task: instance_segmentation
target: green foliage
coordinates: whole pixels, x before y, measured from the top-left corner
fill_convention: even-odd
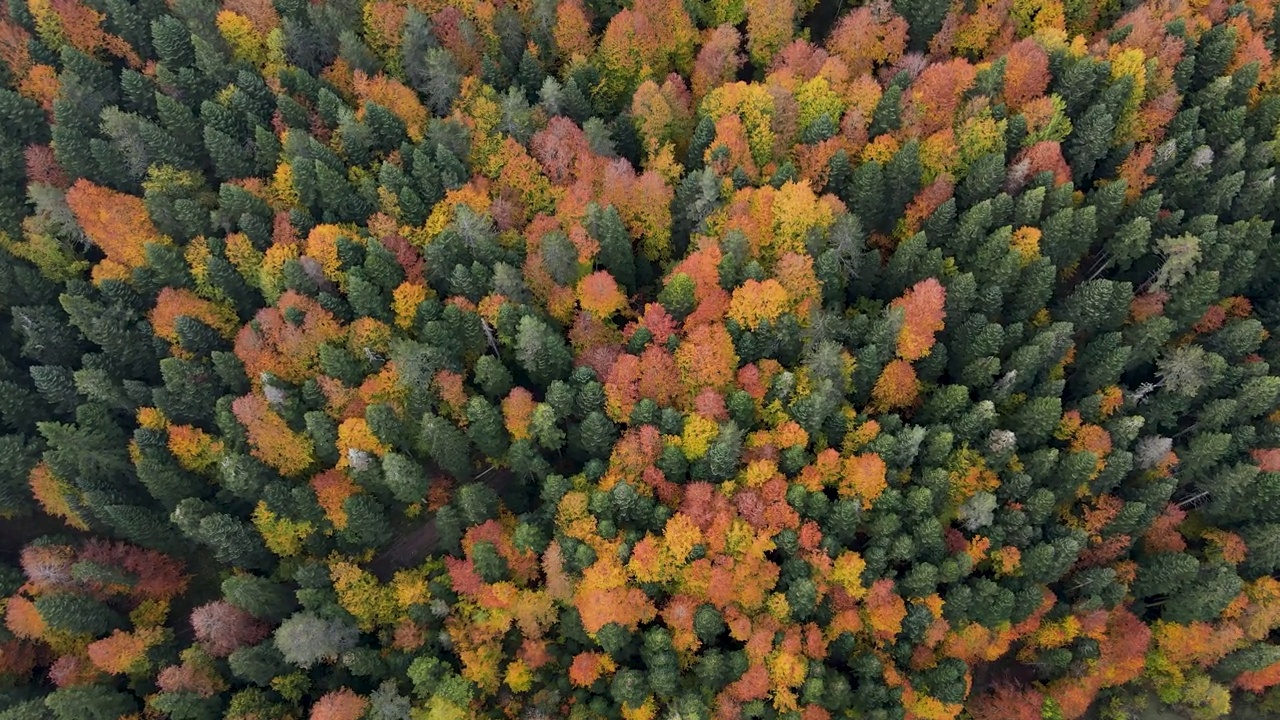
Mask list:
[[[13,567],[1,570],[0,718],[458,718],[485,717],[1005,718],[1140,714],[1138,697],[1154,696],[1197,718],[1272,704],[1280,480],[1280,306],[1274,298],[1277,146],[1276,24],[1256,1],[1232,7],[1080,1],[963,6],[931,0],[845,5],[591,0],[424,9],[395,2],[71,2],[11,3],[0,34],[0,501]]]

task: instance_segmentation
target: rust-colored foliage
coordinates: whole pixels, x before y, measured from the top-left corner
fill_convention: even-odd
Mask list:
[[[536,405],[532,395],[528,390],[522,387],[517,387],[512,389],[506,398],[502,401],[502,409],[505,426],[512,439],[517,441],[528,439],[530,435],[529,428]]]
[[[559,0],[556,10],[556,23],[553,33],[557,48],[569,58],[577,57],[586,58],[592,54],[595,42],[591,33],[591,22],[582,0]]]
[[[1098,674],[1104,687],[1114,687],[1129,682],[1142,674],[1146,655],[1152,639],[1152,630],[1129,610],[1124,608],[1117,608],[1111,612],[1105,630],[1096,638],[1099,642],[1100,654],[1098,662]]]
[[[114,631],[111,635],[88,645],[87,650],[88,657],[95,667],[109,674],[133,674],[146,669],[148,663],[146,655],[149,649],[162,640],[162,629],[152,627],[139,629],[133,632]]]
[[[672,275],[683,274],[689,277],[694,283],[694,296],[698,307],[684,320],[686,328],[722,319],[730,301],[730,295],[719,285],[718,268],[722,256],[718,246],[710,245],[688,255],[672,269]]]
[[[896,14],[888,2],[882,0],[857,8],[842,17],[836,25],[826,43],[827,49],[844,62],[853,76],[869,73],[877,66],[894,65],[903,54],[908,36],[908,26],[906,20]]]
[[[236,399],[231,406],[237,420],[246,428],[253,455],[286,476],[298,475],[312,465],[314,448],[310,439],[305,435],[294,431],[269,405],[266,399],[256,394],[250,394]]]
[[[87,588],[103,596],[115,593],[127,593],[140,600],[169,601],[185,592],[190,579],[181,561],[157,551],[141,548],[122,542],[111,542],[100,539],[86,541],[78,553],[78,559],[118,568],[134,578],[130,586],[103,585],[96,582],[83,583]]]
[[[211,697],[227,689],[227,683],[219,674],[211,658],[197,649],[193,648],[183,652],[181,664],[165,667],[157,676],[157,686],[164,692],[190,692],[204,698]]]
[[[738,362],[731,336],[722,324],[714,323],[695,327],[675,351],[675,364],[687,397],[691,400],[707,387],[719,390],[727,390],[733,381]]]
[[[165,287],[157,297],[155,306],[148,316],[156,335],[176,345],[178,339],[176,324],[179,317],[187,317],[198,320],[215,330],[225,338],[230,339],[240,326],[239,320],[234,311],[227,306],[200,298],[190,290]]]
[[[356,71],[353,76],[354,89],[356,93],[364,103],[372,102],[382,106],[404,121],[409,135],[415,142],[421,140],[429,114],[414,91],[398,81],[380,73],[371,77],[360,71]]]
[[[917,128],[921,135],[928,135],[951,125],[954,120],[964,94],[976,80],[976,68],[963,58],[954,58],[948,61],[930,64],[913,83],[907,94],[909,98],[905,111],[911,125]]]
[[[126,61],[131,67],[138,68],[142,63],[136,52],[123,38],[106,32],[102,26],[106,16],[78,0],[36,0],[29,4],[42,38],[54,46],[66,42],[87,55],[92,56],[104,52]]]
[[[279,14],[270,0],[224,0],[222,4],[223,9],[237,13],[246,18],[250,21],[255,31],[265,37],[274,29],[280,26]]]
[[[94,266],[94,279],[109,277],[127,277],[128,273],[146,263],[145,246],[149,243],[165,244],[169,241],[153,225],[141,198],[117,192],[84,179],[76,181],[66,193],[66,200],[80,226],[90,241],[104,252],[106,259]]]
[[[599,559],[584,571],[583,578],[574,593],[574,604],[582,618],[583,626],[588,632],[594,634],[607,624],[612,622],[634,630],[640,623],[650,621],[656,614],[656,609],[640,588],[627,586],[622,568],[616,559]]]
[[[1178,528],[1186,517],[1186,511],[1180,508],[1177,504],[1169,503],[1164,510],[1152,523],[1143,538],[1143,546],[1145,551],[1149,553],[1170,552],[1180,552],[1186,549],[1186,542]]]
[[[600,270],[581,279],[578,284],[577,292],[580,305],[586,311],[602,319],[606,319],[626,307],[627,299],[621,288],[610,274],[606,271]]]
[[[1004,74],[1004,94],[1005,100],[1011,111],[1016,111],[1028,102],[1043,95],[1048,86],[1049,78],[1048,56],[1038,43],[1028,38],[1013,45],[1005,55],[1006,63]]]
[[[888,364],[882,372],[872,390],[872,401],[879,410],[889,410],[907,408],[915,403],[919,389],[919,383],[915,370],[908,361],[897,358]]]
[[[26,677],[30,675],[42,658],[40,648],[32,643],[13,639],[0,643],[0,675],[5,675],[13,677]]]
[[[28,46],[31,36],[22,26],[7,20],[0,20],[0,61],[4,62],[9,69],[12,77],[23,77],[32,66],[32,60]]]
[[[897,338],[897,353],[900,358],[909,361],[914,361],[927,356],[935,340],[935,333],[942,330],[944,326],[946,290],[935,278],[928,278],[917,283],[902,296],[891,303],[891,307],[902,308],[904,315],[903,322]]]
[[[5,626],[14,636],[24,639],[38,639],[42,637],[47,629],[47,625],[41,617],[32,601],[20,595],[16,595],[7,599],[5,607]]]
[[[1247,553],[1247,547],[1244,541],[1238,534],[1215,528],[1203,532],[1201,536],[1209,545],[1209,554],[1231,565],[1236,565],[1245,560]]]
[[[235,353],[243,363],[250,379],[259,382],[263,373],[269,373],[287,382],[303,384],[318,371],[319,347],[326,342],[335,341],[342,336],[342,330],[336,319],[314,299],[288,290],[280,298],[275,306],[260,310],[253,321],[240,329],[235,340]],[[293,321],[301,315],[300,323]]]
[[[557,116],[548,121],[547,126],[534,135],[530,141],[530,149],[534,157],[539,161],[546,176],[553,184],[564,185],[578,178],[589,177],[597,163],[593,162],[596,158],[590,152],[584,132],[569,117]]]
[[[465,425],[465,407],[468,400],[468,396],[464,384],[464,380],[461,374],[446,370],[439,370],[433,379],[433,387],[448,415],[457,422]]]
[[[887,488],[886,475],[886,464],[880,456],[874,453],[866,453],[846,458],[843,465],[843,475],[839,487],[839,495],[847,497],[853,497],[860,500],[864,509],[870,509],[875,499]]]
[[[1243,672],[1234,681],[1234,687],[1257,694],[1261,694],[1269,688],[1280,685],[1280,661],[1261,669]]]
[[[569,679],[575,685],[581,687],[589,686],[602,676],[613,671],[617,666],[608,655],[597,652],[582,652],[575,656],[569,668]]]
[[[1260,471],[1265,472],[1280,472],[1280,448],[1267,448],[1265,449],[1256,449],[1250,452],[1257,465]]]
[[[344,506],[346,500],[359,492],[360,488],[354,484],[347,473],[335,468],[321,473],[313,477],[310,484],[317,497],[317,501],[327,517],[337,529],[344,529],[347,525],[347,516]]]
[[[1062,153],[1061,146],[1057,141],[1043,141],[1023,150],[1016,157],[1011,169],[1011,176],[1015,173],[1025,179],[1030,179],[1042,172],[1051,172],[1056,186],[1071,180],[1071,171]]]
[[[951,178],[946,175],[941,175],[927,186],[920,190],[907,207],[902,221],[897,233],[900,238],[907,238],[918,232],[924,220],[930,216],[942,205],[953,196],[954,184]]]
[[[312,707],[309,720],[359,720],[364,714],[369,705],[368,700],[346,687],[330,692],[320,697]]]
[[[995,685],[988,691],[974,698],[967,707],[974,720],[1040,720],[1044,698],[1043,694],[1032,688],[1021,687],[1006,682]]]
[[[903,599],[894,592],[894,584],[892,580],[883,578],[873,583],[864,601],[864,611],[865,621],[878,642],[884,644],[891,643],[901,629],[901,623],[908,613]]]
[[[21,94],[35,101],[47,112],[53,112],[53,103],[59,94],[60,85],[57,75],[57,70],[52,65],[38,64],[32,67],[22,79],[18,88]]]

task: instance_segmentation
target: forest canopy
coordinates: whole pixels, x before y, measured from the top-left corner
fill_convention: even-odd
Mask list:
[[[469,718],[660,720],[1052,720],[1280,716],[1280,377],[1269,370],[1280,359],[1279,16],[1272,0],[216,0],[0,0],[0,720],[465,720]]]

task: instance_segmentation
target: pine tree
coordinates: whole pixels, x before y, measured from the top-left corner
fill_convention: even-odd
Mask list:
[[[421,435],[419,441],[421,447],[430,458],[444,471],[460,481],[470,480],[472,472],[472,463],[470,455],[470,445],[465,435],[446,419],[428,412],[421,420]]]
[[[546,387],[553,381],[567,376],[571,360],[570,352],[563,340],[549,325],[533,316],[525,316],[519,322],[516,350],[519,361],[533,382],[542,387]]]
[[[359,633],[355,627],[333,620],[327,620],[310,613],[297,613],[285,620],[274,632],[274,643],[286,661],[304,669],[309,668],[322,661],[333,662],[344,652],[355,646]]]
[[[84,685],[58,689],[43,698],[45,705],[57,720],[112,720],[134,712],[139,708],[135,699],[132,695],[102,685]]]
[[[221,587],[223,594],[231,604],[257,617],[267,621],[278,621],[288,616],[295,605],[292,595],[285,587],[269,579],[249,574],[233,574],[223,581]]]

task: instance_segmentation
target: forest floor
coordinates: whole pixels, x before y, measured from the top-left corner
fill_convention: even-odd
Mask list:
[[[395,540],[372,560],[368,569],[383,582],[389,581],[396,571],[419,564],[438,549],[439,536],[436,526],[434,513],[430,513],[399,529]],[[492,467],[471,478],[487,485],[501,497],[516,479],[508,470]]]

